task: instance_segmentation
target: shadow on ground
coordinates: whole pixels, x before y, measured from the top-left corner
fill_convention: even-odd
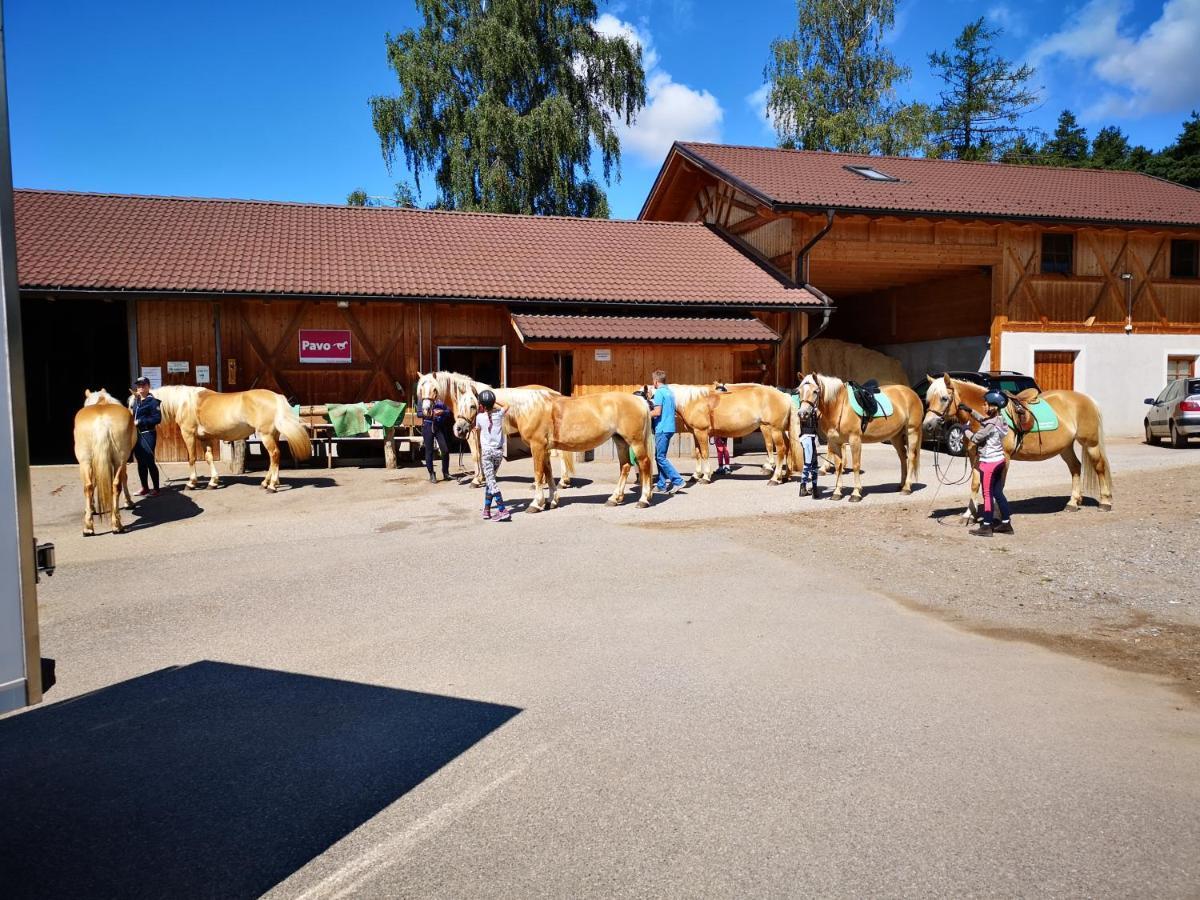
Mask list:
[[[126,529],[130,531],[137,531],[176,521],[192,518],[200,514],[202,510],[181,488],[163,488],[157,497],[140,498],[131,513],[134,518],[125,518]]]
[[[258,897],[520,712],[514,707],[206,661],[163,670],[0,721],[0,789],[5,811],[0,818],[0,883],[5,897]]]
[[[212,490],[221,490],[231,486],[251,486],[260,488],[264,477],[253,475],[220,475],[218,488],[208,488],[208,478],[200,477],[197,488],[191,489],[185,488],[186,476],[173,478],[170,483],[170,489],[201,492]],[[324,488],[335,487],[338,483],[335,478],[320,476],[297,476],[283,471],[280,476],[279,492],[303,488]]]
[[[1015,516],[1024,515],[1044,515],[1064,512],[1070,499],[1069,495],[1061,496],[1043,496],[1009,501],[1010,513]],[[956,505],[932,510],[928,517],[933,519],[961,515],[967,507],[961,503]],[[1084,496],[1082,500],[1081,508],[1098,509],[1098,501],[1093,498]]]

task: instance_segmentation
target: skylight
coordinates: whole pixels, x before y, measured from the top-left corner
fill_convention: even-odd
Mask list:
[[[896,182],[900,179],[881,172],[874,168],[869,166],[847,165],[844,168],[867,179],[875,181]]]

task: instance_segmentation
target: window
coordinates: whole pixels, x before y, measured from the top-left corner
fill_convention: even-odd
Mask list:
[[[1069,233],[1042,233],[1042,256],[1041,269],[1042,273],[1073,274],[1073,255],[1074,235]]]
[[[1168,357],[1167,370],[1167,380],[1170,381],[1176,379],[1189,378],[1195,374],[1195,370],[1196,356],[1173,355]]]
[[[873,181],[898,182],[898,178],[883,173],[869,166],[862,166],[846,165],[845,169]]]
[[[1175,278],[1195,278],[1200,277],[1200,242],[1193,240],[1171,240],[1170,277]]]

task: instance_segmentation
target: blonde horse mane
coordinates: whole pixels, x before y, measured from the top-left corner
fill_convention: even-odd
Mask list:
[[[160,410],[165,422],[177,421],[180,417],[181,412],[188,410],[194,413],[196,409],[199,394],[207,389],[198,386],[178,385],[166,385],[151,390],[150,394],[160,401]]]

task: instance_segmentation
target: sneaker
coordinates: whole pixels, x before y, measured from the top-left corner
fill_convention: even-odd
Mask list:
[[[808,485],[801,483],[799,490],[799,497],[805,497],[810,495],[810,491]]]
[[[511,518],[511,512],[507,509],[501,510],[493,516],[493,521],[509,521]]]
[[[149,489],[143,487],[133,495],[139,497],[148,496],[150,493]]]
[[[987,537],[992,537],[994,531],[993,526],[981,522],[977,527],[970,530],[969,533],[974,536]]]
[[[159,497],[160,491],[157,487],[149,492],[149,496],[154,497]]]
[[[1014,534],[1013,528],[1010,522],[1002,522],[994,526],[992,530],[994,534]]]
[[[667,491],[668,495],[672,496],[678,493],[686,486],[686,482],[681,481],[671,485],[670,489]]]
[[[484,521],[490,521],[492,517],[491,511],[488,508],[483,511],[482,517]]]
[[[429,472],[429,479],[430,483],[436,483],[437,479],[435,474],[431,472],[430,474]]]

